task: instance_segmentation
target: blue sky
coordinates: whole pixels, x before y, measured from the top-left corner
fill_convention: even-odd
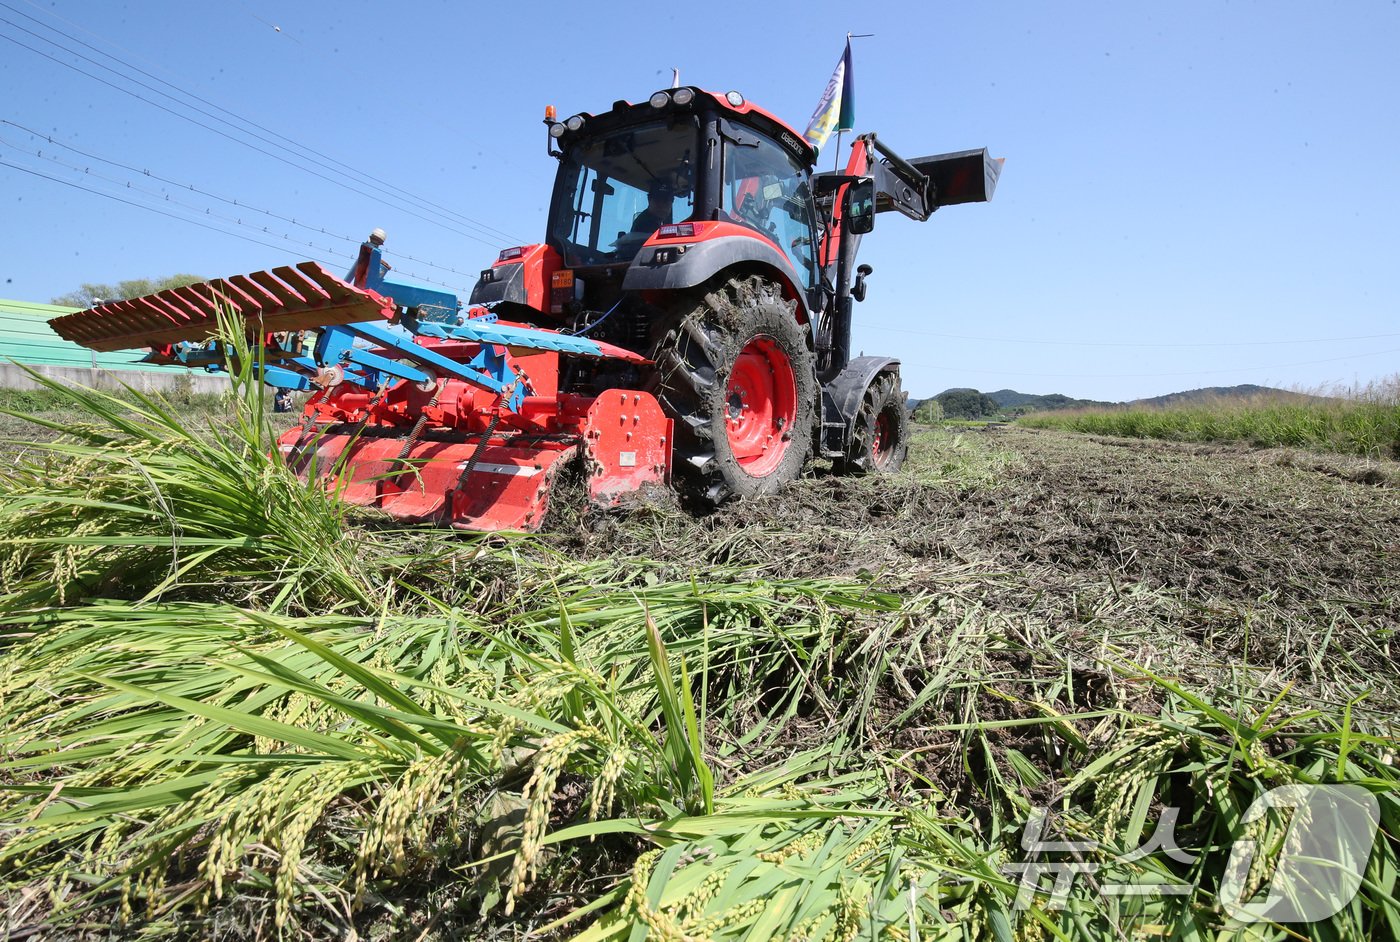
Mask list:
[[[313,257],[344,266],[353,242],[380,225],[399,270],[466,289],[500,247],[541,239],[554,162],[546,157],[542,107],[554,103],[563,115],[645,98],[680,68],[683,83],[742,93],[803,128],[850,31],[876,36],[855,41],[856,121],[908,157],[985,146],[1008,161],[993,203],[945,208],[923,225],[885,214],[861,254],[875,269],[853,333],[858,350],[900,355],[914,397],[961,385],[1119,400],[1208,385],[1355,383],[1400,373],[1400,121],[1400,7],[1394,2],[1309,3],[687,4],[334,3],[0,0],[0,182],[0,296],[45,301],[80,284],[188,272],[220,277]]]

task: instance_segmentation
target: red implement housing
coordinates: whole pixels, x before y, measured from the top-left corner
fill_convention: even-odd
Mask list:
[[[439,379],[429,390],[401,381],[381,395],[346,384],[316,394],[308,401],[301,425],[280,437],[280,448],[301,476],[322,478],[348,502],[380,509],[405,522],[433,522],[471,531],[534,530],[543,522],[554,480],[566,469],[583,475],[591,504],[615,507],[625,496],[649,484],[665,485],[669,479],[671,423],[652,394],[636,390],[609,390],[595,397],[557,393],[559,354],[546,351],[507,352],[516,371],[528,376],[532,390],[517,413],[501,410],[494,394],[459,379]],[[455,359],[468,359],[480,349],[474,344],[423,339],[419,343]]]

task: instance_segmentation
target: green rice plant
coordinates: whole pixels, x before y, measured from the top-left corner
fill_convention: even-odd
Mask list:
[[[705,812],[715,806],[703,714],[692,689],[691,650],[703,683],[714,683],[726,658],[791,662],[847,603],[870,610],[889,602],[859,598],[860,587],[812,582],[725,585],[689,581],[612,594],[597,585],[508,623],[491,623],[460,609],[450,615],[292,618],[200,602],[136,606],[106,602],[19,615],[9,620],[0,661],[1,765],[7,785],[0,787],[0,868],[22,882],[48,875],[55,916],[118,894],[127,912],[153,919],[189,903],[189,879],[204,889],[194,895],[210,906],[230,883],[247,884],[254,852],[276,854],[277,921],[289,922],[308,873],[321,874],[341,893],[360,898],[370,882],[413,872],[452,852],[450,839],[494,789],[515,790],[526,813],[503,898],[508,910],[535,882],[561,774],[592,779],[589,818],[607,820],[614,809]],[[349,814],[345,827],[364,833],[351,847],[326,842],[328,823]],[[770,633],[754,629],[759,612],[773,624]],[[64,875],[81,872],[95,879],[78,885]],[[200,860],[192,874],[179,860]]]
[[[648,824],[647,835],[657,846],[637,857],[629,875],[603,897],[544,928],[553,931],[597,914],[595,922],[572,938],[580,942],[635,937],[642,933],[662,939],[842,938],[858,932],[870,935],[907,923],[905,894],[910,884],[883,854],[897,843],[891,827],[898,815],[878,803],[880,777],[866,772],[832,777],[822,774],[832,757],[828,747],[793,756],[781,764],[742,775],[717,795],[714,810],[704,816],[675,815]]]
[[[282,459],[265,414],[263,389],[245,345],[242,357],[233,361],[232,417],[212,429],[193,429],[175,408],[162,399],[129,389],[122,396],[65,385],[33,373],[49,394],[67,400],[67,418],[31,420],[63,434],[58,439],[33,445],[18,466],[0,470],[0,484],[8,498],[0,508],[0,574],[5,585],[0,606],[29,607],[118,595],[135,600],[194,594],[232,600],[265,599],[274,607],[294,606],[312,611],[343,604],[366,608],[382,599],[386,583],[382,568],[347,541],[347,508],[319,484],[299,481]]]
[[[47,885],[51,923],[107,899],[125,899],[133,919],[159,919],[230,892],[255,893],[264,875],[283,926],[325,908],[315,897],[372,900],[375,886],[428,877],[448,861],[470,862],[497,913],[528,901],[563,849],[575,859],[622,839],[630,848],[616,884],[591,893],[553,926],[592,939],[626,935],[845,938],[851,932],[888,938],[1095,937],[1143,924],[1177,926],[1183,939],[1219,932],[1218,878],[1244,806],[1264,788],[1292,781],[1358,781],[1381,796],[1385,835],[1396,834],[1394,741],[1311,711],[1285,713],[1282,703],[1222,708],[1203,695],[1129,664],[1114,672],[1160,692],[1163,712],[1152,716],[1112,708],[1065,713],[1050,706],[1072,674],[1023,699],[977,655],[1007,645],[974,618],[913,632],[876,606],[866,627],[846,623],[855,587],[740,583],[726,614],[727,585],[696,582],[649,585],[645,604],[603,584],[597,594],[560,587],[554,603],[502,624],[465,612],[367,620],[342,614],[298,619],[199,603],[132,608],[111,602],[28,616],[11,629],[3,662],[4,774],[0,868],[9,887]],[[785,663],[816,641],[851,667],[828,674],[811,661],[796,683],[826,690],[823,747],[736,762],[736,733],[756,715],[717,696],[736,662]],[[1190,886],[1186,897],[1105,900],[1080,884],[1065,908],[1016,906],[1020,834],[1036,804],[1048,804],[1069,834],[1097,842],[1100,879]],[[905,726],[930,711],[947,717],[980,793],[976,812],[882,745],[881,725]],[[1328,924],[1371,934],[1394,917],[1395,845],[1388,835],[1377,848],[1360,902]],[[1116,858],[1141,843],[1156,805],[1184,796],[1181,833],[1200,860],[1187,871],[1158,856],[1123,865]],[[491,796],[505,794],[521,814],[504,828],[516,837],[472,851]],[[1026,750],[1027,733],[1048,736],[1063,764],[1046,765]],[[582,781],[587,799],[562,813],[557,796],[565,780]],[[899,718],[875,709],[902,682],[910,689]],[[794,723],[781,699],[757,716],[780,731]],[[1014,705],[1016,718],[989,716],[988,701]],[[766,631],[754,612],[784,611]],[[715,776],[708,800],[700,767]]]
[[[207,934],[227,913],[249,911],[247,933],[398,935],[484,936],[535,933],[585,938],[1192,939],[1396,936],[1396,743],[1381,708],[1327,704],[1329,669],[1362,675],[1390,657],[1390,635],[1362,624],[1269,624],[1285,653],[1265,671],[1239,668],[1181,626],[1192,602],[1131,585],[1025,586],[1031,575],[932,560],[901,598],[862,578],[775,578],[774,545],[793,558],[815,541],[772,524],[710,533],[708,545],[671,552],[656,538],[656,559],[556,552],[545,538],[486,542],[421,530],[357,528],[331,494],[300,484],[283,469],[251,388],[220,439],[189,430],[160,400],[119,405],[95,393],[82,428],[58,443],[48,483],[23,476],[28,512],[0,513],[7,595],[0,599],[0,899],[9,933],[63,935],[125,919],[125,932]],[[1379,797],[1383,826],[1357,900],[1330,920],[1308,928],[1228,925],[1217,896],[1230,845],[1244,836],[1276,846],[1282,822],[1243,827],[1242,810],[1265,789],[1288,782],[1356,782]],[[991,434],[917,438],[913,469],[935,488],[996,485],[1016,463]],[[1061,908],[1018,882],[1029,821],[1043,809],[1054,835],[1093,842],[1094,880],[1078,880]],[[1160,436],[1325,434],[1324,418],[1291,405],[1251,424],[1238,413],[1142,413],[1137,428]],[[1178,835],[1196,859],[1121,858],[1144,842],[1167,805],[1180,808]],[[1184,886],[1179,896],[1105,898],[1103,882]],[[392,916],[431,897],[437,909],[425,927]],[[1178,676],[1127,663],[1138,644]]]
[[[247,866],[252,846],[271,847],[279,859],[276,887],[279,925],[290,919],[307,837],[348,796],[359,796],[361,839],[325,864],[347,873],[348,889],[404,864],[408,846],[426,844],[434,823],[453,818],[461,793],[500,777],[507,761],[530,754],[535,769],[523,792],[532,809],[526,838],[547,823],[553,782],[564,765],[590,767],[588,756],[609,746],[601,719],[569,728],[543,711],[518,705],[536,678],[493,670],[490,654],[451,688],[380,666],[388,655],[413,660],[433,635],[420,625],[387,625],[367,633],[362,626],[323,619],[309,635],[270,615],[187,606],[121,632],[136,637],[131,647],[114,654],[111,644],[90,650],[91,659],[109,661],[105,676],[71,668],[58,680],[63,708],[55,716],[24,710],[5,738],[7,778],[13,776],[0,818],[10,823],[0,860],[7,870],[49,874],[56,906],[120,891],[125,911],[142,900],[148,917],[182,901],[166,882],[182,875],[179,861],[199,847],[198,881],[207,901],[219,897],[224,882]],[[189,659],[203,640],[204,657],[178,672],[160,641],[181,633],[187,643],[169,656]],[[109,611],[85,614],[93,630],[118,631]],[[72,885],[75,872],[99,876],[90,886]],[[242,644],[210,642],[232,632],[242,633]],[[532,850],[528,839],[520,851],[527,870]],[[627,754],[642,762],[648,753],[634,746]],[[628,780],[653,781],[651,770]]]
[[[1104,938],[1165,931],[1181,939],[1291,938],[1288,927],[1230,922],[1219,901],[1226,861],[1236,840],[1256,839],[1272,854],[1289,822],[1274,815],[1253,826],[1242,825],[1243,812],[1265,789],[1293,782],[1357,782],[1381,799],[1381,830],[1366,865],[1362,891],[1354,901],[1324,922],[1307,927],[1311,938],[1389,938],[1398,924],[1395,826],[1400,809],[1394,770],[1384,751],[1394,742],[1326,727],[1316,715],[1224,710],[1164,679],[1152,678],[1169,698],[1160,717],[1114,712],[1119,735],[1054,785],[1057,839],[1088,840],[1087,869],[1060,904],[1048,899],[1048,884],[1027,896],[1015,866],[1028,858],[1021,841],[1031,808],[993,805],[977,819],[905,792],[893,805],[875,796],[889,765],[879,757],[844,776],[825,778],[818,771],[852,757],[823,755],[783,792],[797,807],[758,801],[738,815],[730,805],[746,803],[730,788],[719,794],[713,817],[669,819],[651,827],[658,847],[642,855],[617,888],[548,928],[555,929],[596,914],[595,923],[575,938],[593,940],[653,935],[663,938],[1059,938]],[[1184,866],[1163,851],[1133,856],[1166,820],[1192,862]],[[997,776],[1014,778],[1018,755],[1008,750],[993,759]],[[850,803],[848,808],[825,818],[813,795]],[[1340,736],[1358,762],[1352,765],[1336,750]],[[1176,801],[1181,815],[1170,820],[1157,809]],[[1139,894],[1104,893],[1106,887],[1138,886]],[[1255,880],[1268,880],[1265,857]],[[728,826],[731,815],[745,826]]]

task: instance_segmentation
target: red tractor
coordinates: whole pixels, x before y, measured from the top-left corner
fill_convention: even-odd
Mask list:
[[[473,530],[534,529],[542,523],[553,478],[565,467],[581,468],[592,502],[607,505],[646,485],[668,482],[703,505],[772,492],[797,477],[812,457],[830,458],[840,472],[894,471],[907,452],[908,420],[897,358],[849,356],[852,304],[865,298],[869,265],[854,266],[858,245],[880,211],[895,210],[922,221],[940,206],[990,199],[1002,165],[983,149],[904,161],[870,133],[856,138],[845,172],[815,172],[816,151],[793,128],[739,95],[682,87],[657,92],[643,103],[616,102],[608,112],[547,119],[550,154],[560,162],[543,243],[505,249],[481,276],[465,306],[452,294],[388,281],[380,232],[363,245],[355,268],[343,280],[309,262],[103,306],[53,321],[61,335],[99,350],[149,345],[152,361],[220,369],[225,353],[210,337],[221,309],[241,316],[261,354],[263,379],[273,386],[310,392],[301,424],[283,436],[283,450],[299,472],[336,481],[346,498],[409,520],[439,521]]]

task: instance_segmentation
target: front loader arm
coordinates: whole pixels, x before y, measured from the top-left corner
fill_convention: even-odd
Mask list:
[[[850,358],[850,335],[853,301],[864,299],[864,276],[870,273],[870,266],[861,266],[852,284],[852,274],[862,235],[845,223],[854,184],[870,188],[875,213],[894,210],[916,221],[926,221],[940,206],[991,200],[1004,160],[990,157],[986,148],[906,160],[889,148],[872,132],[856,138],[845,171],[816,174],[813,179],[814,195],[826,223],[819,255],[824,280],[831,294],[816,341],[822,382],[830,382],[845,368]]]
[[[821,258],[823,267],[835,263],[842,232],[841,224],[848,184],[869,178],[873,185],[877,212],[897,211],[916,221],[926,221],[939,207],[964,203],[991,201],[1005,158],[991,158],[985,148],[904,160],[872,132],[856,138],[846,169],[814,175],[814,192],[819,206],[824,207],[830,223],[823,241]]]

